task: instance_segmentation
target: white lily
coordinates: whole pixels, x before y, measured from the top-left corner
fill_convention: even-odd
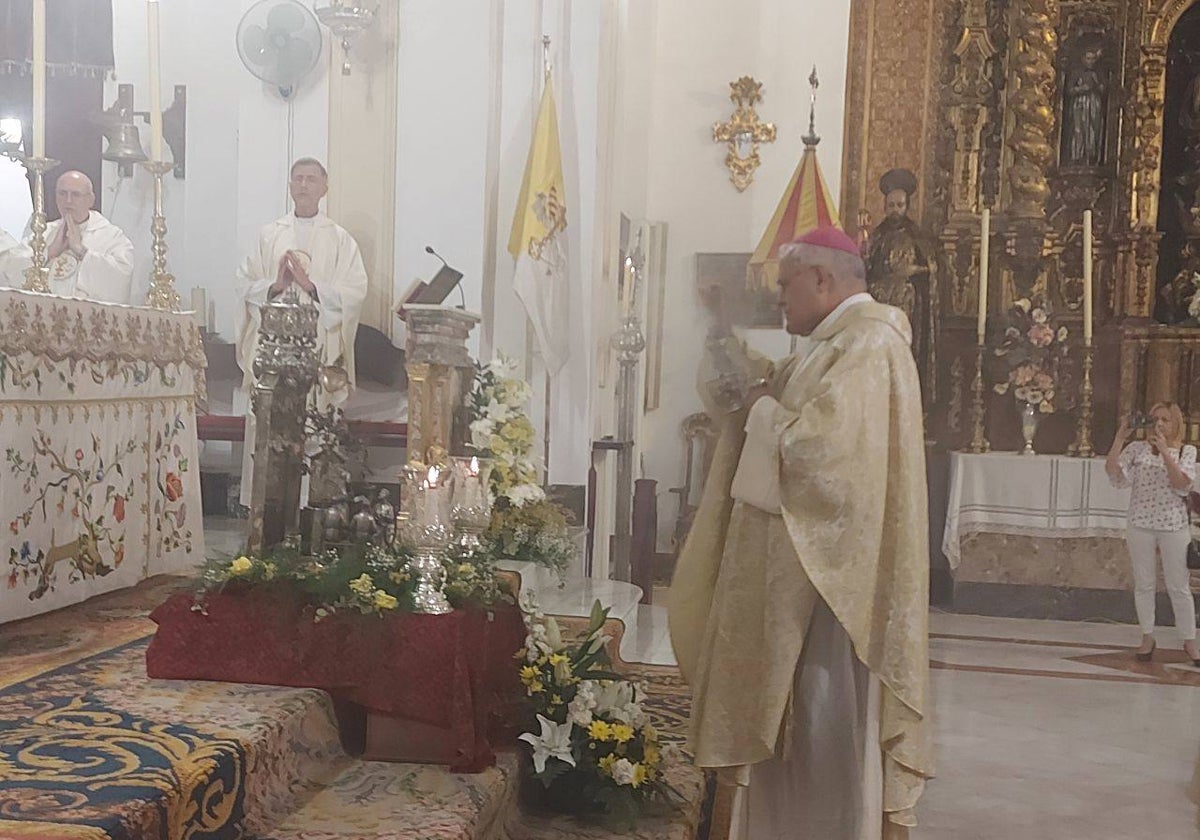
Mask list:
[[[577,763],[571,752],[570,738],[574,724],[570,722],[558,724],[538,714],[537,718],[541,727],[541,734],[526,733],[519,736],[519,740],[524,741],[532,746],[535,772],[541,774],[545,769],[547,758],[556,758],[574,767]]]

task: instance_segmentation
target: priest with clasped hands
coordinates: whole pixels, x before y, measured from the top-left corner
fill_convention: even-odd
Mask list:
[[[255,384],[253,361],[257,351],[261,321],[260,308],[292,285],[319,308],[317,347],[321,357],[322,372],[315,393],[316,406],[320,411],[346,403],[355,381],[354,345],[362,307],[368,291],[368,279],[357,243],[349,233],[320,211],[320,202],[328,191],[328,172],[316,158],[296,159],[290,170],[289,190],[294,206],[293,212],[261,228],[258,245],[238,270],[238,286],[243,303],[238,318],[237,360],[244,374],[243,387],[249,393]],[[249,505],[254,441],[254,420],[252,412],[247,416],[241,490],[242,505]]]
[[[782,360],[740,402],[747,407],[728,414],[691,534],[681,554],[669,596],[670,631],[677,660],[693,691],[689,744],[698,766],[715,769],[731,802],[731,840],[876,840],[907,837],[925,781],[932,776],[928,682],[928,534],[921,390],[910,346],[912,331],[904,312],[871,299],[857,245],[837,227],[819,227],[781,250],[780,300],[789,334],[810,337],[807,351]]]
[[[82,172],[68,171],[58,177],[55,189],[55,201],[61,218],[49,223],[45,234],[51,293],[67,297],[78,297],[101,302],[129,304],[131,300],[133,265],[133,244],[123,231],[94,209],[95,197],[91,179]],[[5,242],[0,242],[0,284],[20,288],[25,285],[25,272],[32,264],[32,235],[20,245],[5,250]]]

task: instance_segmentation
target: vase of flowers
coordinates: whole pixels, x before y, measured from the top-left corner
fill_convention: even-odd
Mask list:
[[[1024,447],[1022,454],[1035,454],[1033,442],[1040,420],[1046,415],[1054,413],[1062,404],[1062,393],[1059,386],[1062,375],[1062,364],[1067,356],[1068,329],[1064,326],[1054,327],[1049,306],[1042,302],[1027,298],[1017,300],[1007,315],[1001,340],[994,353],[1004,366],[1000,381],[994,387],[996,394],[1013,394],[1017,404]]]
[[[592,610],[588,627],[579,642],[565,643],[555,621],[539,613],[529,601],[523,605],[529,635],[520,656],[519,675],[529,701],[531,727],[518,739],[526,745],[523,757],[521,793],[526,805],[629,824],[648,808],[673,805],[673,792],[662,777],[664,747],[642,704],[642,689],[613,671],[605,646],[610,638],[603,634],[608,613],[597,600]]]

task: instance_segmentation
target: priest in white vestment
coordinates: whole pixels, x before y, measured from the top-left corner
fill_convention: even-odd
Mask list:
[[[699,767],[713,768],[732,794],[731,840],[875,840],[907,836],[924,783],[932,775],[928,688],[928,532],[921,391],[910,345],[912,331],[902,311],[876,302],[866,293],[865,271],[855,243],[837,228],[824,226],[784,247],[778,284],[789,333],[811,337],[807,352],[766,367],[740,412],[728,415],[691,534],[679,560],[669,598],[670,630],[678,662],[693,691],[689,743]]]
[[[102,302],[130,304],[133,267],[133,244],[123,231],[94,209],[95,197],[90,177],[78,171],[69,171],[58,177],[54,197],[61,218],[49,223],[45,235],[49,268],[49,283],[51,294],[83,298]],[[4,285],[20,288],[25,285],[25,272],[32,264],[32,235],[23,244],[6,252],[0,242],[0,271]]]
[[[320,212],[319,205],[328,190],[328,173],[319,160],[301,157],[291,168],[289,187],[295,211],[263,227],[256,247],[238,270],[238,285],[243,304],[238,315],[237,358],[244,375],[243,387],[249,394],[254,386],[253,361],[258,347],[261,307],[292,285],[319,307],[318,340],[322,369],[315,395],[316,407],[322,411],[345,403],[355,382],[354,345],[362,307],[368,291],[368,279],[357,243],[347,231]],[[240,502],[248,507],[250,499],[255,426],[252,411],[247,415]]]

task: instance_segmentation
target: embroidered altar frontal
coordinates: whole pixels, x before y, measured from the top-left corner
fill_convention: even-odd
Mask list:
[[[0,589],[0,623],[76,603],[97,594],[130,586],[150,575],[189,569],[204,556],[195,414],[197,402],[204,400],[204,352],[196,326],[188,315],[0,289],[0,426],[3,430],[4,460],[0,467],[0,556],[4,579]]]

